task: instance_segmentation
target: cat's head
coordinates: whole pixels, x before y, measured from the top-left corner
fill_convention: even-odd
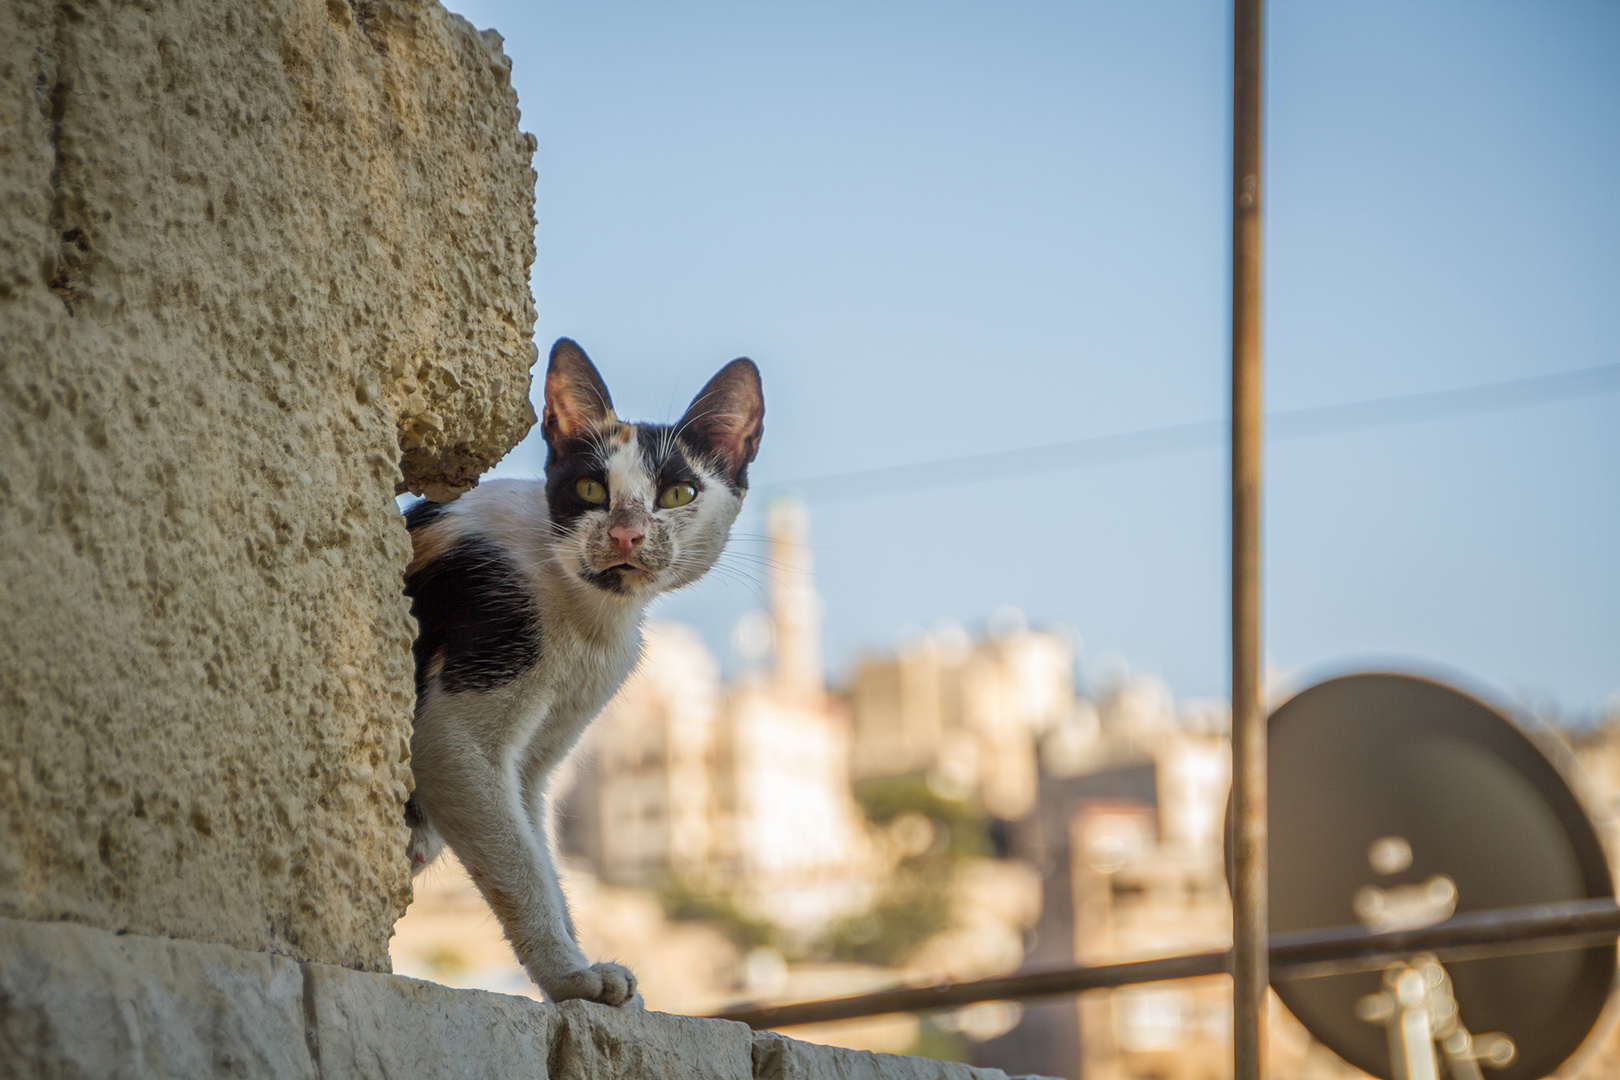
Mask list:
[[[616,417],[607,388],[593,364],[576,343],[564,337],[553,346],[546,378],[543,433],[547,443],[546,490],[556,555],[567,572],[605,594],[637,599],[690,583],[707,571],[720,555],[747,490],[747,468],[758,450],[764,411],[759,371],[750,359],[737,359],[726,365],[703,387],[680,420],[672,425],[624,423]]]

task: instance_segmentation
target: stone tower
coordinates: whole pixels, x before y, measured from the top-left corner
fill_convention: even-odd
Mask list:
[[[824,694],[825,678],[821,639],[822,602],[814,586],[812,549],[810,545],[808,511],[802,501],[792,496],[778,496],[769,506],[766,520],[770,554],[767,569],[767,584],[775,649],[775,663],[771,678],[776,688],[786,696],[813,699]]]

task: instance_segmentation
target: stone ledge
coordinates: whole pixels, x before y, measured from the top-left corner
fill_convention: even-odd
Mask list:
[[[999,1070],[813,1045],[726,1021],[618,1009],[581,1002],[547,1005],[524,998],[474,991],[196,942],[116,934],[80,925],[0,919],[0,1059],[14,1077],[266,1077],[317,1080],[436,1077],[608,1080],[615,1077],[696,1080],[1007,1080]]]

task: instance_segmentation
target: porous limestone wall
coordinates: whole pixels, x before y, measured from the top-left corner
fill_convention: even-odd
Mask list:
[[[261,949],[361,969],[386,970],[389,930],[410,897],[400,808],[408,793],[412,626],[399,588],[409,542],[392,503],[397,488],[447,497],[468,487],[531,426],[533,170],[499,41],[425,0],[0,1],[0,914]]]

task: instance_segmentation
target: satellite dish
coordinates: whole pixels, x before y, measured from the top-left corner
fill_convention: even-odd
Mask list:
[[[1457,913],[1614,896],[1614,887],[1602,845],[1588,817],[1556,768],[1509,720],[1483,703],[1442,684],[1404,674],[1359,674],[1329,680],[1301,692],[1272,713],[1269,724],[1270,929],[1274,934],[1360,924],[1381,930],[1429,925]],[[1463,1026],[1475,1039],[1485,1071],[1489,1080],[1533,1080],[1553,1072],[1575,1052],[1600,1018],[1616,973],[1616,947],[1607,945],[1536,954],[1450,961],[1425,969],[1456,1006]],[[1393,1027],[1379,1022],[1393,998],[1397,972],[1366,972],[1276,981],[1278,996],[1316,1038],[1358,1069],[1392,1080]]]

